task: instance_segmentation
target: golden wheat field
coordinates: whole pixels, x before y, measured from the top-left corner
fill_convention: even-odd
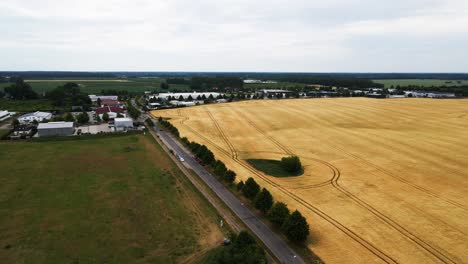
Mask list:
[[[226,163],[227,167],[236,171],[240,181],[253,176],[261,186],[269,189],[276,200],[286,202],[291,209],[297,209],[307,217],[311,230],[307,245],[327,263],[468,263],[468,100],[402,99],[332,98],[324,99],[261,100],[154,111],[153,115],[171,118],[171,122],[178,128],[182,136],[205,145],[215,153],[216,157]],[[279,159],[289,155],[299,156],[305,168],[304,175],[295,177],[279,178],[266,175],[247,164],[246,159],[255,158]]]

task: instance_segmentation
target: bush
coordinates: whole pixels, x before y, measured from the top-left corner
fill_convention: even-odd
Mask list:
[[[281,227],[289,216],[290,212],[286,204],[281,202],[276,202],[270,210],[268,214],[268,219],[274,224],[280,227]]]
[[[288,239],[294,242],[304,242],[309,234],[309,226],[305,218],[301,215],[299,211],[296,210],[289,216],[283,224],[282,229]]]
[[[264,250],[258,245],[253,237],[249,233],[245,231],[241,231],[237,236],[231,236],[232,244],[221,248],[217,251],[204,262],[207,263],[232,263],[263,264],[267,264],[266,256]]]
[[[149,118],[148,117],[145,121],[148,126],[150,127],[154,127],[154,122]]]
[[[250,199],[254,199],[257,194],[260,190],[260,187],[253,178],[249,177],[242,189],[244,196]]]
[[[298,173],[302,170],[302,166],[299,157],[295,156],[291,156],[289,157],[283,157],[281,160],[281,166],[287,171],[291,173]]]

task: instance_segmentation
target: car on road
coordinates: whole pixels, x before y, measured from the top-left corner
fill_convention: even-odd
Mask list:
[[[185,158],[180,157],[179,156],[179,160],[182,162],[186,161],[183,159]]]

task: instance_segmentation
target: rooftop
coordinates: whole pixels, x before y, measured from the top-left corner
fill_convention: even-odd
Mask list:
[[[62,128],[73,128],[73,122],[49,122],[47,123],[39,123],[37,129],[45,129]]]

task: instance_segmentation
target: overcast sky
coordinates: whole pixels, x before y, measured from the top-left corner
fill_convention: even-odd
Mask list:
[[[274,71],[305,72],[468,72],[468,0],[288,0],[76,0],[0,0],[0,70],[154,71]]]

